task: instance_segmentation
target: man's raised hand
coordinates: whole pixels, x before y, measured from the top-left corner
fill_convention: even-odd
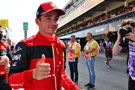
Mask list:
[[[48,78],[48,76],[50,72],[51,68],[50,70],[50,64],[45,62],[46,59],[44,53],[41,58],[38,62],[36,67],[33,71],[33,78],[37,80],[41,80],[47,78]]]

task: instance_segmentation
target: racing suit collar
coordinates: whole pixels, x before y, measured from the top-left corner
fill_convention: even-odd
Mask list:
[[[43,41],[47,41],[45,40],[52,42],[56,42],[58,39],[59,38],[55,35],[54,35],[51,37],[47,37],[40,34],[40,32],[38,32],[36,36],[36,37],[41,39]]]

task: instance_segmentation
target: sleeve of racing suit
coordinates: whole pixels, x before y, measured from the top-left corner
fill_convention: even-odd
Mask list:
[[[62,77],[62,88],[63,86],[65,90],[80,90],[74,82],[70,79],[69,75],[65,72],[63,72]]]
[[[30,56],[28,50],[28,46],[26,46],[26,44],[22,42],[19,42],[16,46],[14,50],[13,57],[12,56],[11,66],[9,74],[9,84],[10,84],[12,88],[16,89],[19,88],[23,88],[23,85],[28,83],[32,82],[33,78],[32,77],[32,70],[28,70],[30,61],[30,57],[28,56]]]

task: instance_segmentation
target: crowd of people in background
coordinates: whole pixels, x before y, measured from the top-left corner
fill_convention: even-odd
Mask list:
[[[76,31],[76,30],[89,26],[99,23],[112,18],[116,17],[120,15],[125,14],[132,11],[135,11],[135,5],[130,6],[132,5],[130,5],[126,7],[124,6],[122,6],[113,10],[106,13],[104,13],[101,15],[92,19],[87,21],[75,26],[70,28],[71,29],[65,30],[68,32]],[[61,33],[62,35],[62,32]]]

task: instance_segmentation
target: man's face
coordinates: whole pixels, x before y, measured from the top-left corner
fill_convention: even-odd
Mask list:
[[[58,26],[58,23],[57,22],[59,18],[58,12],[57,11],[54,11],[47,13],[43,15],[40,17],[42,19],[36,19],[36,23],[38,24],[40,33],[45,36],[49,36],[55,34]]]
[[[87,40],[91,40],[93,38],[91,34],[87,34]]]
[[[75,41],[75,37],[73,36],[71,36],[71,42],[74,42]]]
[[[109,38],[107,36],[106,41],[109,41]]]

